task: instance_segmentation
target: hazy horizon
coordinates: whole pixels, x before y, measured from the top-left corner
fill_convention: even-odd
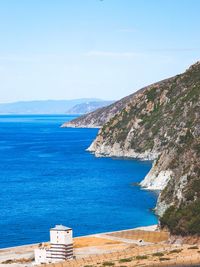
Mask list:
[[[57,102],[62,101],[72,101],[77,100],[94,101],[116,101],[118,100],[108,99],[103,99],[92,97],[82,97],[84,98],[79,98],[63,99],[40,99],[24,100],[20,100],[8,102],[0,102],[0,106],[2,104],[10,104],[19,103],[36,102],[49,102],[47,101],[51,102],[56,101],[54,102],[59,101]]]

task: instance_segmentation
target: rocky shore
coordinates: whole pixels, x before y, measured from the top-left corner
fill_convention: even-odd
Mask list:
[[[199,177],[200,173],[199,157],[200,138],[200,62],[197,62],[183,73],[146,87],[106,108],[79,118],[67,124],[74,127],[93,126],[97,125],[101,127],[95,140],[87,150],[98,156],[119,157],[124,157],[135,158],[145,160],[154,160],[153,168],[141,183],[144,188],[152,190],[161,190],[156,207],[156,212],[161,218],[162,227],[166,226],[177,234],[191,234],[200,233],[198,214],[198,206],[200,202]],[[174,220],[176,220],[176,227],[174,227]]]

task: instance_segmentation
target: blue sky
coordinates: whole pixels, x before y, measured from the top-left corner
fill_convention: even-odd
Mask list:
[[[118,99],[131,93],[144,86],[184,71],[187,67],[200,59],[200,18],[199,14],[200,6],[200,0],[68,0],[0,0],[0,102],[9,102],[21,100],[48,99],[68,99],[86,97],[96,97],[106,99]]]

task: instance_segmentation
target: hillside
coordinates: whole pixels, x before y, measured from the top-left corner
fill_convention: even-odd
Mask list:
[[[126,106],[134,97],[136,93],[134,93],[130,95],[105,107],[100,108],[94,111],[80,117],[69,122],[64,123],[62,126],[63,128],[67,127],[80,128],[100,128],[116,114],[126,107]],[[144,88],[139,91],[142,91],[146,88]]]
[[[113,103],[115,101],[105,101],[101,100],[103,101],[91,101],[78,104],[74,106],[70,109],[67,110],[67,113],[70,114],[86,114],[94,111],[100,108],[105,107]]]
[[[153,168],[141,183],[144,188],[155,190],[161,190],[156,207],[156,212],[160,217],[161,227],[167,226],[172,233],[185,235],[190,234],[200,233],[200,162],[199,158],[200,154],[200,62],[197,62],[182,74],[176,76],[149,86],[126,98],[110,106],[105,110],[99,111],[88,116],[79,119],[79,121],[85,122],[87,118],[87,125],[90,125],[89,118],[92,122],[101,121],[103,111],[104,121],[107,121],[100,130],[96,139],[91,145],[88,150],[98,155],[109,156],[120,156],[154,160]],[[115,109],[120,103],[123,103],[120,107]],[[116,110],[111,115],[110,110]],[[95,115],[94,119],[91,115]]]
[[[83,98],[83,99],[61,100],[50,100],[28,101],[24,101],[9,103],[4,103],[0,104],[0,114],[81,114],[89,112],[103,106],[109,105],[112,101],[106,101],[98,99],[92,98]]]

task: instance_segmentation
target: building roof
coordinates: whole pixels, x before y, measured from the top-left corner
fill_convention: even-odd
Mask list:
[[[60,231],[73,230],[71,228],[61,225],[57,225],[53,228],[50,229],[53,230]]]

